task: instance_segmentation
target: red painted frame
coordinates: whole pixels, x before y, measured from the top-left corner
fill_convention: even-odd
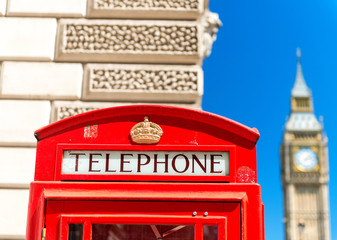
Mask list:
[[[26,240],[41,240],[41,231],[46,225],[46,218],[53,215],[45,212],[49,201],[71,202],[80,201],[130,201],[140,203],[145,201],[168,202],[191,202],[208,203],[221,202],[225,204],[236,203],[240,204],[240,227],[234,230],[229,227],[228,231],[235,231],[240,234],[240,240],[264,240],[264,219],[263,214],[264,208],[261,199],[261,187],[257,184],[256,173],[256,144],[260,135],[256,129],[247,127],[232,120],[213,114],[201,111],[168,106],[138,105],[109,108],[85,113],[59,121],[36,131],[34,136],[38,139],[35,169],[35,178],[30,188]],[[69,148],[77,150],[73,148],[89,150],[96,149],[109,149],[145,151],[167,150],[178,151],[218,151],[222,149],[230,151],[230,175],[225,177],[194,177],[188,176],[161,178],[150,176],[120,176],[116,178],[97,179],[97,175],[91,175],[79,180],[77,174],[74,179],[60,174],[63,150]],[[149,116],[150,120],[161,126],[164,133],[159,143],[152,145],[141,145],[133,143],[130,138],[130,129],[136,124],[143,120],[145,116]],[[98,126],[98,133],[90,139],[83,134],[87,127],[93,125]],[[72,212],[63,212],[59,209],[58,215],[72,214]],[[90,214],[98,214],[103,217],[107,212],[103,211]],[[48,238],[47,228],[47,240],[55,240],[59,238]],[[175,209],[170,209],[173,216]]]
[[[73,182],[32,182],[30,190],[30,201],[28,215],[27,236],[27,240],[39,240],[41,235],[41,229],[46,225],[46,212],[47,202],[52,200],[63,201],[128,201],[138,202],[151,201],[155,201],[160,202],[164,201],[175,202],[199,202],[210,203],[214,202],[233,203],[240,203],[240,209],[241,229],[235,229],[235,231],[239,231],[241,235],[241,240],[264,240],[263,205],[261,202],[261,192],[259,184],[239,184],[207,183],[147,183],[135,182],[125,183],[93,182],[89,183]],[[105,208],[95,213],[103,215],[107,213]],[[67,214],[67,211],[62,211],[58,214]],[[86,208],[80,211],[89,211]],[[70,213],[75,213],[72,208]],[[79,207],[75,203],[74,207]],[[147,206],[151,209],[151,204]],[[177,215],[173,211],[172,215]],[[57,238],[47,238],[48,240]]]
[[[82,224],[82,222],[84,226],[83,233],[83,240],[91,240],[91,230],[92,224],[128,224],[126,223],[133,224],[135,223],[140,224],[161,224],[163,225],[168,224],[191,225],[195,225],[195,240],[203,240],[203,225],[218,225],[218,240],[227,240],[227,217],[187,217],[177,216],[155,215],[135,214],[113,215],[69,215],[65,214],[60,216],[60,240],[67,240],[68,236],[69,224]]]
[[[125,181],[173,181],[180,182],[178,181],[187,182],[189,181],[194,182],[229,182],[234,181],[234,177],[236,174],[236,155],[235,146],[216,146],[212,145],[208,146],[183,146],[179,145],[159,146],[142,146],[138,145],[134,146],[127,145],[91,144],[59,144],[57,147],[56,160],[55,179],[56,181],[65,180],[84,180],[88,181],[92,180],[101,181],[114,181],[118,180]],[[83,175],[77,174],[75,175],[61,174],[63,151],[65,150],[99,150],[140,151],[138,152],[145,151],[208,151],[229,152],[229,176],[185,176],[143,175]]]

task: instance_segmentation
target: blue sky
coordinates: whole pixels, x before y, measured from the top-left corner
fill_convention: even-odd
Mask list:
[[[303,73],[308,86],[312,89],[314,104],[314,109],[316,116],[324,115],[324,125],[329,141],[330,169],[330,186],[331,232],[332,240],[337,240],[337,230],[332,226],[337,226],[337,199],[337,188],[333,183],[337,184],[337,80],[337,0],[256,0],[210,0],[210,10],[218,13],[223,24],[218,34],[211,56],[204,61],[203,67],[205,74],[203,109],[232,119],[251,127],[256,127],[260,131],[261,137],[257,146],[258,170],[258,181],[262,187],[262,198],[265,205],[265,230],[267,240],[284,240],[283,221],[283,206],[280,171],[279,147],[282,139],[283,127],[290,112],[290,93],[295,80],[296,68],[296,48],[300,47],[302,51],[302,61]]]

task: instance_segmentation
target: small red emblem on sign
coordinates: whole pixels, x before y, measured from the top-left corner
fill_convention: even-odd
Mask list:
[[[98,125],[89,125],[85,127],[84,130],[84,138],[89,138],[93,139],[97,138],[98,134]]]

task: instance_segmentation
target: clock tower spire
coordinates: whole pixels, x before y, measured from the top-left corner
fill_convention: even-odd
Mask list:
[[[291,111],[294,112],[312,112],[313,110],[312,105],[311,92],[306,83],[302,72],[301,59],[301,52],[299,48],[297,50],[297,70],[295,83],[293,88],[291,92]]]
[[[317,119],[313,111],[312,94],[305,81],[302,70],[301,59],[301,51],[297,48],[297,70],[295,83],[291,93],[291,109],[290,116],[286,124],[280,151],[281,155],[282,181],[284,197],[285,232],[286,240],[330,240],[329,219],[328,188],[328,154],[327,139],[323,134],[323,126]]]

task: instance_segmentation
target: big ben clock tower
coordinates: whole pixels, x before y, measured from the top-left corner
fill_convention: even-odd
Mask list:
[[[311,91],[307,86],[302,73],[300,50],[298,48],[297,53],[298,60],[296,80],[291,93],[291,111],[290,116],[286,124],[281,147],[281,157],[282,179],[284,198],[285,236],[286,240],[330,240],[329,206],[328,193],[328,184],[329,176],[327,139],[323,132],[323,127],[314,114]]]

